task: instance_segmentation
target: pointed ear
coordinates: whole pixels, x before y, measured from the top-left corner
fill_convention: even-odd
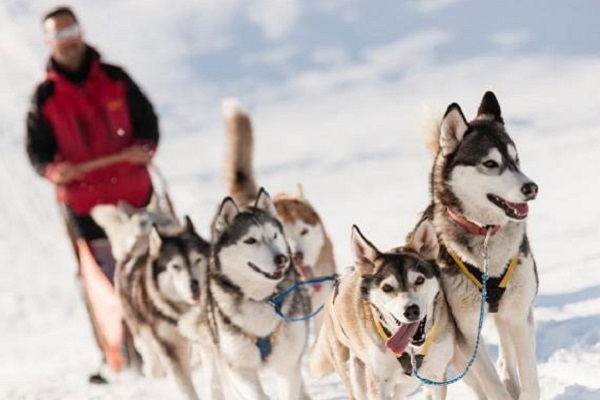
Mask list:
[[[160,202],[158,196],[154,192],[151,197],[150,201],[146,207],[146,211],[158,213],[161,211],[160,206]]]
[[[296,197],[302,200],[304,200],[305,199],[301,184],[299,183],[297,183],[296,186]]]
[[[477,119],[488,120],[498,122],[504,124],[499,103],[494,93],[488,90],[484,95],[478,110],[477,115]]]
[[[194,233],[195,233],[195,228],[189,216],[185,214],[184,219],[184,231],[191,234]]]
[[[262,210],[266,212],[275,218],[278,218],[276,208],[273,202],[264,188],[260,188],[254,207]]]
[[[407,245],[417,252],[422,257],[427,260],[436,260],[439,250],[439,245],[435,229],[432,223],[428,220],[425,220],[419,224],[412,235],[412,241]]]
[[[443,154],[446,156],[454,152],[463,138],[469,127],[469,126],[458,104],[454,103],[448,107],[441,124],[440,145]]]
[[[153,224],[153,225],[150,232],[149,239],[149,251],[152,258],[157,257],[159,254],[162,242],[162,239],[160,234],[155,224]]]
[[[239,212],[239,210],[233,199],[230,197],[226,197],[223,201],[220,208],[214,223],[214,231],[215,237],[219,236],[232,222]]]
[[[361,276],[373,274],[375,269],[375,261],[380,254],[377,248],[363,236],[356,224],[352,226],[351,245],[354,258],[354,264],[357,271]]]
[[[136,209],[128,203],[124,201],[119,201],[117,207],[119,211],[128,217],[130,217],[134,214],[136,213]]]
[[[119,226],[127,221],[127,216],[120,211],[116,206],[108,204],[101,204],[94,207],[90,213],[93,220],[101,227],[105,230],[110,230]]]

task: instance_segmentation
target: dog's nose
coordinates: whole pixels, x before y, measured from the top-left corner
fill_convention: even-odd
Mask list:
[[[413,304],[405,308],[404,316],[410,321],[415,321],[419,319],[420,311],[420,310],[418,306],[414,304]]]
[[[190,283],[192,291],[197,292],[199,289],[199,281],[196,279],[192,279]]]
[[[293,259],[294,263],[301,264],[303,260],[303,253],[299,251],[295,253],[294,252]]]
[[[288,261],[288,258],[284,255],[280,255],[282,254],[275,256],[274,259],[275,264],[280,268],[281,268],[285,267]]]
[[[538,185],[533,182],[528,182],[523,185],[521,189],[522,193],[526,196],[528,200],[533,200],[537,196],[538,190]]]

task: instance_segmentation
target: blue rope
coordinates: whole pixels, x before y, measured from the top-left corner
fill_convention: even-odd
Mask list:
[[[273,306],[277,315],[283,320],[287,322],[296,322],[308,320],[317,315],[323,308],[325,304],[322,304],[319,308],[308,315],[297,317],[291,317],[287,316],[282,312],[281,308],[286,297],[297,290],[304,285],[319,283],[330,281],[337,281],[336,274],[331,276],[327,276],[315,278],[300,282],[297,282],[293,285],[289,287],[273,299],[269,300],[269,304]]]
[[[466,366],[465,370],[457,376],[449,380],[439,381],[426,378],[419,375],[419,374],[413,362],[413,367],[412,376],[418,379],[422,384],[433,386],[446,386],[457,382],[458,381],[463,379],[469,371],[476,358],[481,339],[481,333],[483,325],[485,313],[485,306],[487,294],[487,282],[489,277],[487,271],[482,274],[482,282],[481,297],[480,312],[478,324],[477,338],[476,341],[473,354]]]

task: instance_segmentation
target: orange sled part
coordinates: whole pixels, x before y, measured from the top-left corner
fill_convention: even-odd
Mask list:
[[[79,260],[80,274],[90,314],[97,339],[104,354],[106,364],[115,372],[119,372],[125,363],[125,359],[121,351],[124,335],[123,322],[123,314],[120,302],[114,287],[101,270],[87,242],[82,239],[77,239],[76,244]]]

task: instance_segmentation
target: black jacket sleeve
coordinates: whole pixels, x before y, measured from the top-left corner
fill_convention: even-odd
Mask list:
[[[38,86],[31,100],[30,107],[26,119],[26,150],[31,164],[39,175],[44,176],[47,166],[54,161],[57,149],[57,143],[52,128],[42,115],[42,107],[44,103],[52,94],[54,87],[52,82],[47,81]]]
[[[128,74],[121,68],[111,65],[103,64],[103,68],[111,79],[121,80],[125,82],[127,89],[127,100],[130,111],[130,115],[133,127],[133,137],[138,140],[153,143],[154,147],[158,146],[159,136],[159,132],[158,119],[155,113],[152,105],[149,100]]]

